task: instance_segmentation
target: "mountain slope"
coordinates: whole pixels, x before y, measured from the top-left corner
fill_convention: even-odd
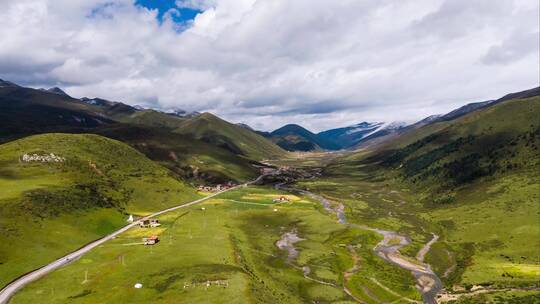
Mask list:
[[[261,159],[270,158],[281,156],[286,152],[267,139],[252,131],[230,123],[217,117],[209,113],[204,113],[199,116],[184,121],[176,128],[173,131],[177,133],[186,135],[202,141],[208,143],[212,144],[229,151],[235,154],[242,155],[249,158],[261,160]]]
[[[112,126],[95,129],[95,133],[127,143],[153,160],[157,162],[183,178],[198,183],[204,184],[208,183],[215,184],[225,183],[229,181],[243,182],[255,178],[258,174],[258,170],[253,166],[255,162],[208,143],[193,139],[192,137],[168,131],[163,129],[136,125],[127,125],[121,124]]]
[[[17,86],[1,86],[0,91],[0,142],[32,134],[58,131],[79,130],[83,130],[113,123],[113,120],[107,116],[101,108],[90,105],[68,96],[40,90],[36,90]]]
[[[218,118],[211,118],[213,122],[199,130],[195,125],[199,118],[191,115],[183,117],[154,110],[141,110],[122,103],[96,98],[83,98],[79,100],[65,95],[52,93],[47,91],[21,87],[3,80],[0,84],[0,143],[30,135],[50,132],[91,133],[99,134],[126,142],[145,154],[150,158],[159,162],[184,178],[192,179],[198,183],[220,183],[231,180],[236,181],[244,181],[257,175],[257,170],[253,165],[253,160],[274,157],[285,152],[268,140],[242,127],[233,125]]]
[[[270,133],[270,137],[276,144],[285,149],[291,151],[311,151],[324,149],[333,150],[339,149],[338,145],[320,137],[319,136],[300,126],[295,124],[288,124]]]
[[[426,184],[431,180],[435,188],[443,188],[448,185],[448,182],[440,183],[444,179],[454,186],[473,181],[484,176],[488,176],[521,167],[527,170],[538,166],[538,159],[537,154],[538,145],[536,141],[540,131],[540,123],[537,118],[540,117],[540,97],[536,96],[525,99],[517,99],[507,100],[482,109],[471,112],[452,121],[441,121],[412,130],[400,136],[392,142],[379,148],[387,152],[372,156],[380,159],[385,166],[397,168],[409,179]]]
[[[388,203],[379,215],[398,225],[400,232],[415,227],[418,233],[434,233],[440,237],[426,256],[426,260],[441,279],[449,291],[456,286],[464,287],[482,284],[485,289],[510,288],[526,289],[537,285],[539,267],[537,261],[539,247],[540,229],[538,225],[540,183],[540,96],[530,96],[525,98],[506,99],[448,121],[431,121],[423,125],[411,128],[387,142],[337,159],[325,169],[325,174],[338,179],[343,192],[350,186],[349,195],[359,195],[362,201],[368,201],[369,194],[358,194],[358,185],[366,181],[383,185],[376,194],[381,195],[401,192],[404,196],[399,200],[377,201],[377,205]],[[408,249],[411,257],[418,253],[418,248]],[[369,219],[375,211],[372,207],[365,216]]]
[[[128,214],[142,215],[169,207],[198,197],[194,190],[171,176],[170,171],[154,163],[139,152],[120,142],[96,135],[45,134],[28,137],[0,145],[0,189],[0,228],[4,231],[0,235],[0,287],[14,278],[109,232],[123,225]],[[25,161],[24,155],[38,155],[41,159],[34,161]]]
[[[367,148],[365,147],[375,148],[379,146],[390,145],[398,146],[402,147],[430,134],[443,129],[461,117],[482,109],[491,107],[503,102],[513,99],[518,100],[536,96],[540,96],[540,87],[508,94],[496,100],[492,100],[488,101],[471,103],[467,104],[444,115],[433,115],[425,118],[413,124],[400,128],[389,134],[378,137],[366,138],[354,148]]]

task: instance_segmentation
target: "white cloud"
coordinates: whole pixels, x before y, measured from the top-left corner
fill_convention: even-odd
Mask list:
[[[364,121],[413,120],[435,113],[447,111],[465,102],[495,98],[506,93],[538,85],[538,4],[533,1],[480,1],[450,0],[370,1],[346,0],[331,2],[320,0],[178,0],[178,7],[202,10],[182,33],[169,17],[161,23],[156,20],[157,12],[134,6],[132,0],[4,0],[0,16],[0,78],[38,87],[58,85],[74,96],[97,96],[132,103],[150,103],[168,108],[174,106],[189,110],[212,111],[233,121],[242,121],[262,129],[270,129],[289,122],[299,123],[316,130]]]

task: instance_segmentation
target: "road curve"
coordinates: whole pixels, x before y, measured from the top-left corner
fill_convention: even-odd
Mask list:
[[[220,194],[233,190],[258,182],[264,176],[259,176],[256,180],[230,188],[226,190],[218,192],[208,196],[191,202],[165,209],[147,216],[127,225],[120,229],[110,234],[88,244],[83,247],[60,258],[44,266],[22,276],[5,286],[0,292],[0,304],[7,304],[10,298],[20,289],[26,285],[42,277],[48,273],[61,267],[79,258],[96,247],[112,239],[118,235],[138,225],[140,221],[158,216],[166,213],[197,204],[212,198]]]

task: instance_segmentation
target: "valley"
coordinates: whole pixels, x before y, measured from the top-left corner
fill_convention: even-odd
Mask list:
[[[269,137],[207,113],[182,116],[105,101],[91,103],[59,94],[10,85],[0,89],[0,106],[3,112],[0,152],[0,273],[1,303],[110,303],[540,303],[539,204],[540,97],[537,88],[489,103],[461,108],[447,116],[393,129],[365,141],[366,147],[335,151],[338,141],[355,147],[350,138],[330,135],[334,143],[291,125]],[[361,125],[368,137],[383,124]],[[222,189],[222,185],[236,185],[223,192],[203,192],[207,189]],[[159,220],[159,225],[139,225],[148,218]],[[6,114],[21,115],[19,121]],[[310,140],[314,149],[304,149]]]

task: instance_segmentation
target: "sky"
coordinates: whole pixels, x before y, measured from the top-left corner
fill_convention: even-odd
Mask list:
[[[316,131],[368,121],[416,121],[433,114],[445,113],[466,103],[498,98],[505,94],[539,86],[539,2],[528,0],[380,0],[376,1],[356,0],[112,0],[0,0],[0,78],[35,88],[58,86],[74,97],[99,97],[131,104],[164,109],[177,108],[189,111],[211,112],[232,122],[242,122],[261,130],[271,130],[288,123],[296,123]]]

